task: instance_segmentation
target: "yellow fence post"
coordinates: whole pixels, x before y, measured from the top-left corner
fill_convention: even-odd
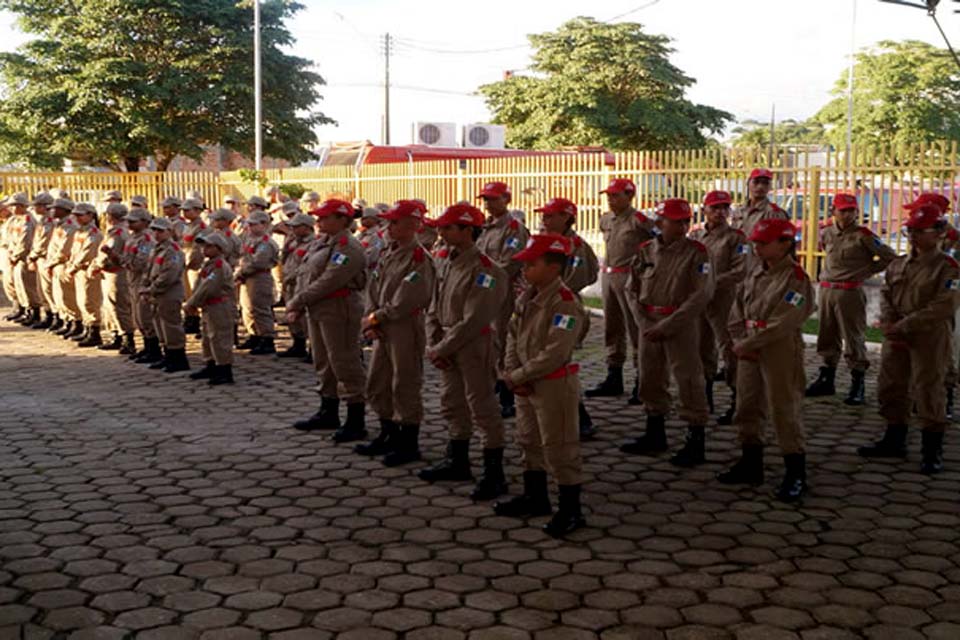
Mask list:
[[[810,179],[806,199],[809,205],[804,226],[803,236],[805,240],[804,268],[813,280],[818,276],[815,271],[817,260],[817,253],[819,242],[819,232],[821,189],[820,183],[821,173],[820,167],[811,167],[810,172]]]

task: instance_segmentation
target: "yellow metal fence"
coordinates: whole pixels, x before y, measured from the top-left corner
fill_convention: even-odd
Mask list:
[[[579,204],[579,231],[600,249],[598,219],[607,208],[600,192],[612,177],[630,177],[638,186],[637,207],[648,211],[666,197],[685,197],[695,205],[697,225],[702,222],[699,204],[706,193],[717,188],[732,192],[736,203],[747,197],[747,177],[752,167],[771,167],[775,177],[771,199],[788,211],[801,230],[800,254],[811,273],[816,270],[818,227],[827,219],[832,195],[843,191],[857,194],[864,222],[900,252],[907,248],[901,229],[904,205],[922,191],[937,191],[950,198],[956,212],[960,193],[960,161],[956,142],[905,146],[854,147],[848,154],[815,147],[778,147],[774,149],[710,149],[630,152],[612,154],[590,153],[470,160],[451,160],[370,165],[355,167],[298,168],[266,171],[268,185],[295,184],[320,193],[321,197],[362,198],[372,204],[406,198],[424,198],[435,215],[458,200],[473,200],[483,184],[497,179],[511,184],[514,206],[527,212],[529,227],[538,226],[533,210],[552,197],[566,197]],[[184,173],[0,173],[0,190],[7,193],[63,187],[76,201],[98,201],[106,190],[119,189],[126,197],[145,195],[153,211],[167,194],[183,197],[188,190],[199,190],[208,203],[220,203],[225,195],[249,196],[260,191],[261,186],[244,180],[238,172],[196,172]]]

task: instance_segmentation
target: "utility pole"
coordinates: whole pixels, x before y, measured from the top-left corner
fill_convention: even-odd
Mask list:
[[[771,107],[770,132],[769,160],[768,165],[772,168],[774,164],[775,142],[775,102]]]
[[[255,170],[260,171],[262,167],[262,79],[261,56],[260,0],[254,0],[253,4],[254,14],[254,89],[255,111],[254,115],[255,121]]]
[[[851,165],[852,134],[854,109],[854,79],[856,34],[857,0],[852,0],[851,44],[849,65],[848,69],[847,106],[846,159],[846,164],[848,171]]]
[[[390,136],[390,68],[391,36],[387,32],[384,36],[385,69],[384,86],[384,108],[383,131],[383,141],[385,145],[389,145],[391,141]]]

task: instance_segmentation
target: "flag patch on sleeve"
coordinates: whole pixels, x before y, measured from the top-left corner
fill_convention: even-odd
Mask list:
[[[569,264],[574,268],[580,267],[579,266],[583,263],[582,259],[578,256],[571,256],[569,260]]]
[[[484,273],[482,273],[477,277],[476,282],[477,286],[483,288],[490,289],[494,288],[496,283],[496,279],[489,275]]]
[[[556,314],[553,318],[552,326],[566,330],[572,330],[576,324],[576,320],[573,316],[561,314]]]
[[[412,283],[417,282],[420,278],[420,274],[417,272],[410,272],[404,279],[405,282]]]
[[[515,237],[511,237],[506,240],[506,246],[511,249],[516,249],[520,247],[520,241]]]
[[[706,262],[703,263],[698,266],[698,272],[701,274],[706,275],[710,273],[710,263]]]
[[[797,307],[801,306],[805,302],[805,297],[801,294],[795,291],[791,290],[786,295],[784,299],[787,303]]]
[[[946,289],[955,291],[960,290],[960,280],[951,280],[946,280]]]
[[[341,266],[347,264],[349,261],[349,257],[342,253],[337,252],[332,255],[331,261],[336,265]]]
[[[741,255],[745,255],[750,254],[751,250],[750,246],[747,244],[740,244],[737,248],[737,254]]]

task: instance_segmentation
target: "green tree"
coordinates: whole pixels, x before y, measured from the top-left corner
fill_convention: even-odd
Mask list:
[[[826,133],[822,124],[811,120],[801,121],[787,119],[775,124],[774,128],[775,144],[826,144]],[[753,147],[764,147],[770,145],[770,129],[768,123],[748,119],[738,124],[732,131],[734,138],[730,141],[734,146]]]
[[[253,110],[253,5],[227,0],[0,0],[0,8],[17,14],[20,29],[36,37],[11,54],[0,54],[0,76],[5,82],[0,97],[0,159],[43,168],[58,168],[65,158],[97,166],[136,172],[142,157],[153,156],[162,172],[177,155],[202,158],[202,145],[219,144],[252,157],[254,143]],[[264,155],[300,162],[313,156],[309,148],[316,140],[311,128],[333,121],[313,109],[320,98],[318,88],[324,80],[310,70],[311,62],[282,51],[294,41],[284,22],[303,7],[289,0],[265,0],[262,5]]]
[[[695,104],[685,98],[685,92],[695,81],[669,62],[669,37],[644,33],[642,25],[635,23],[606,24],[587,17],[580,17],[563,24],[558,31],[528,36],[534,48],[532,76],[514,76],[479,88],[498,123],[507,125],[508,144],[515,147],[541,149],[570,145],[601,145],[613,149],[646,149],[672,147],[701,147],[707,142],[707,133],[718,133],[732,117],[729,113],[707,106]]]
[[[857,54],[855,64],[854,106],[852,139],[857,144],[908,143],[960,138],[960,75],[948,51],[920,41],[884,42]],[[845,146],[847,109],[847,80],[845,71],[831,92],[835,97],[814,116],[813,120],[826,126],[827,140],[839,148]]]

